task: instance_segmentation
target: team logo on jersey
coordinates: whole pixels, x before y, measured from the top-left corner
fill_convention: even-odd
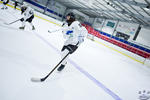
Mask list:
[[[144,91],[139,91],[138,95],[139,93],[139,100],[150,100],[150,91],[142,90]]]

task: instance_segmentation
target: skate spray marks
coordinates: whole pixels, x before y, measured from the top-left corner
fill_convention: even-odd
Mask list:
[[[119,96],[114,93],[100,82],[95,78],[83,69],[77,64],[72,60],[68,59],[69,62],[77,69],[89,79],[95,83],[96,85],[102,89],[108,94],[116,100],[122,100]],[[50,43],[37,33],[35,31],[34,34],[44,42],[58,53],[61,54],[60,50],[59,50],[54,46]]]
[[[119,96],[114,93],[100,82],[87,72],[78,65],[73,61],[69,59],[69,62],[77,69],[83,74],[96,84],[98,87],[102,88],[105,92],[111,96],[116,100],[122,100]]]

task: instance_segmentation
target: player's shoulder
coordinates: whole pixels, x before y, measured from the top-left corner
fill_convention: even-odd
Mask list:
[[[80,22],[79,21],[75,21],[71,24],[80,24]]]
[[[79,21],[75,21],[70,25],[73,27],[80,26],[80,22]]]

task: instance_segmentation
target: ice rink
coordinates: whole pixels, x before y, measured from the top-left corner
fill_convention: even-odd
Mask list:
[[[43,18],[51,21],[56,23],[56,21],[41,14],[37,12],[35,14],[41,17],[41,18],[37,17],[33,20],[36,30],[34,31],[31,30],[31,26],[26,22],[27,26],[24,31],[19,29],[21,22],[17,22],[13,24],[9,25],[3,23],[9,23],[18,19],[21,18],[20,11],[12,9],[10,7],[6,10],[0,10],[0,100],[139,100],[139,91],[147,90],[150,91],[150,69],[147,67],[133,60],[110,49],[104,46],[90,40],[86,39],[84,43],[79,47],[75,53],[71,55],[65,69],[61,72],[54,71],[50,77],[45,81],[41,83],[36,83],[29,81],[33,77],[39,77],[41,78],[47,75],[61,59],[60,51],[63,45],[64,40],[61,31],[54,32],[52,33],[48,33],[48,30],[53,31],[62,28],[55,24],[42,19]],[[99,41],[105,44],[106,42],[102,40]]]

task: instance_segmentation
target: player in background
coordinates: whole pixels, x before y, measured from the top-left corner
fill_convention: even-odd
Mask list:
[[[23,5],[21,7],[21,13],[23,16],[24,17],[19,20],[22,21],[22,26],[18,28],[24,30],[25,26],[25,22],[29,22],[32,27],[32,30],[35,30],[35,28],[33,24],[32,25],[32,21],[34,18],[34,10],[25,3],[23,3]]]
[[[64,43],[64,45],[61,51],[62,53],[62,58],[64,58],[68,53],[71,54],[75,52],[73,51],[77,51],[76,50],[84,40],[84,38],[87,33],[87,32],[86,28],[81,25],[79,21],[76,21],[75,16],[73,13],[68,13],[66,17],[66,23],[63,23],[62,27],[63,27],[62,31],[63,35],[66,40]],[[66,56],[68,57],[64,60],[63,61],[57,70],[57,71],[61,72],[59,71],[62,71],[67,63],[67,60],[69,56]]]
[[[4,6],[0,9],[4,9],[2,10],[7,9],[9,8],[5,5],[9,3],[9,0],[0,0],[4,3],[2,5]]]
[[[17,1],[19,0],[15,0],[14,3],[14,9],[16,9],[16,7],[17,7],[19,2]]]

